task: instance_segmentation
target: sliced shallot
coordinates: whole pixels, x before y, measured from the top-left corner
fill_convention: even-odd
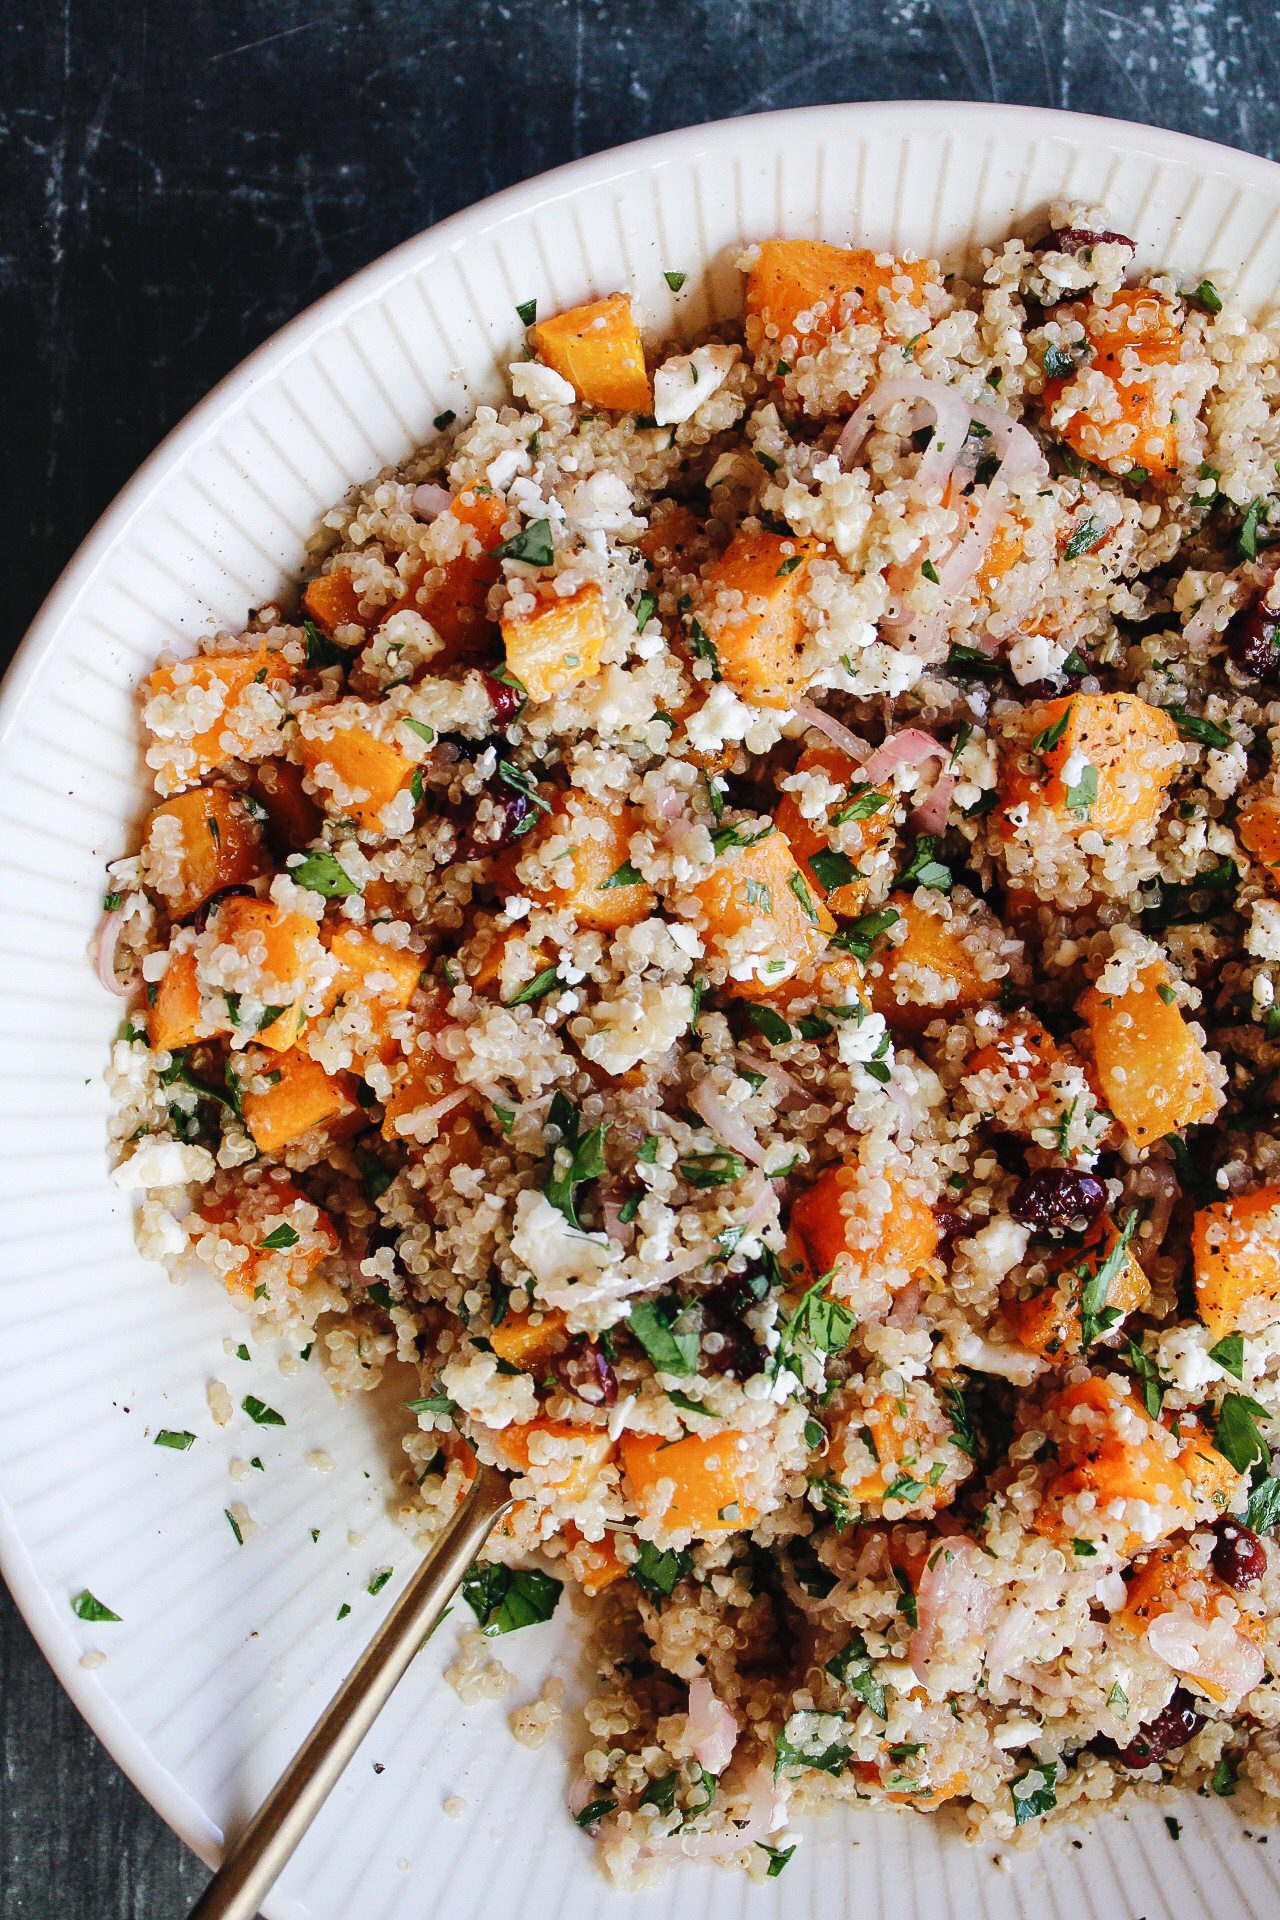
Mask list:
[[[689,1098],[689,1107],[700,1116],[723,1145],[757,1166],[764,1167],[767,1156],[759,1141],[737,1109],[721,1094],[716,1092],[709,1078],[703,1078]]]
[[[732,1756],[739,1730],[739,1723],[728,1708],[717,1696],[707,1678],[700,1677],[690,1681],[687,1735],[694,1757],[707,1772],[718,1775],[724,1772]]]
[[[799,719],[820,732],[838,748],[856,762],[864,761],[870,751],[869,744],[840,723],[818,706],[806,700],[794,702],[792,710]]]
[[[117,908],[105,915],[100,925],[94,947],[94,963],[97,976],[107,992],[119,998],[128,998],[136,984],[136,971],[122,979],[116,971],[116,952],[125,919],[124,909]]]
[[[432,521],[448,510],[452,503],[452,496],[446,488],[434,483],[421,483],[414,491],[412,503],[415,514],[425,521]]]

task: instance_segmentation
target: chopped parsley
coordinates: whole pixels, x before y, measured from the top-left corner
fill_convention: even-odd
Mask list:
[[[1112,1327],[1121,1316],[1120,1309],[1106,1305],[1111,1285],[1125,1264],[1129,1244],[1136,1229],[1138,1216],[1136,1210],[1131,1212],[1106,1257],[1093,1269],[1084,1261],[1075,1270],[1082,1283],[1080,1294],[1081,1351],[1085,1353],[1098,1337]]]
[[[510,539],[493,549],[494,557],[521,561],[536,567],[546,567],[552,564],[554,552],[549,519],[543,518],[531,522]]]
[[[272,1251],[287,1250],[298,1244],[299,1236],[296,1230],[286,1222],[273,1229],[259,1244],[259,1251]]]
[[[350,877],[331,853],[322,850],[309,853],[300,861],[289,868],[289,875],[298,885],[329,899],[345,898],[357,894],[362,890]]]
[[[679,292],[685,283],[687,276],[686,272],[675,270],[663,270],[663,278],[672,292]]]
[[[894,909],[887,908],[860,916],[831,938],[831,945],[852,954],[864,963],[869,960],[876,940],[900,919],[900,914]]]
[[[851,790],[850,798],[831,815],[831,824],[837,826],[853,821],[858,821],[871,817],[892,803],[890,796],[875,788],[865,785]],[[815,866],[812,857],[809,864]]]
[[[1258,1428],[1258,1421],[1269,1417],[1266,1409],[1255,1400],[1243,1394],[1229,1393],[1224,1398],[1218,1410],[1214,1440],[1215,1446],[1239,1472],[1246,1472],[1257,1460],[1266,1466],[1270,1457],[1269,1449]]]
[[[275,1426],[282,1427],[286,1425],[285,1418],[276,1410],[267,1405],[255,1396],[247,1395],[242,1402],[242,1409],[254,1423],[263,1426]]]
[[[844,1714],[801,1711],[791,1714],[775,1739],[775,1777],[790,1768],[813,1769],[837,1776],[846,1771],[853,1757]]]
[[[636,631],[642,634],[657,610],[657,599],[650,591],[645,591],[641,595],[637,603],[635,611]]]
[[[742,1178],[746,1171],[746,1162],[737,1153],[725,1148],[719,1148],[714,1151],[685,1155],[677,1163],[678,1170],[687,1183],[700,1191],[729,1184]]]
[[[937,835],[918,835],[911,861],[899,878],[898,887],[919,886],[945,893],[949,892],[954,881],[950,868],[935,857],[940,842]]]
[[[881,1720],[888,1720],[885,1686],[875,1675],[865,1641],[861,1633],[855,1633],[846,1647],[825,1664],[824,1670],[842,1686],[862,1700]]]
[[[768,1042],[774,1045],[787,1044],[793,1037],[792,1028],[784,1018],[769,1006],[747,1001],[745,1008],[746,1016]]]
[[[1028,1769],[1014,1779],[1010,1788],[1016,1825],[1020,1826],[1056,1808],[1056,1770],[1051,1764]]]
[[[1073,703],[1069,702],[1063,712],[1047,727],[1035,735],[1031,742],[1031,751],[1039,755],[1043,755],[1055,749],[1063,739],[1072,713]]]
[[[576,1211],[576,1192],[578,1187],[589,1181],[599,1179],[606,1170],[604,1146],[608,1126],[606,1122],[581,1134],[579,1114],[564,1094],[558,1091],[551,1102],[550,1122],[559,1129],[561,1139],[552,1156],[552,1169],[544,1190],[547,1198],[562,1214],[570,1226],[581,1229],[581,1222]]]
[[[177,1451],[187,1451],[195,1442],[196,1437],[191,1431],[162,1429],[155,1436],[153,1443],[154,1445]]]
[[[694,657],[709,664],[712,670],[711,677],[713,681],[719,682],[722,677],[718,652],[713,642],[695,617],[689,622],[688,635],[689,645]]]
[[[851,882],[857,875],[857,868],[847,855],[830,848],[816,850],[810,857],[808,864],[824,890],[829,893]],[[875,799],[883,805],[885,796],[876,794]]]
[[[81,1620],[100,1623],[120,1623],[122,1618],[93,1595],[91,1591],[84,1589],[71,1600],[72,1612]]]
[[[394,1569],[389,1566],[376,1571],[368,1583],[367,1591],[370,1596],[375,1596],[381,1592],[393,1577]]]
[[[1105,530],[1090,516],[1073,532],[1066,545],[1063,554],[1064,560],[1073,560],[1093,550],[1105,536]]]
[[[805,1291],[795,1309],[783,1323],[771,1365],[772,1376],[775,1380],[802,1345],[819,1354],[834,1354],[845,1350],[856,1322],[856,1316],[850,1308],[828,1296],[825,1291],[828,1277],[824,1275]]]
[[[682,1550],[660,1550],[648,1541],[640,1540],[636,1542],[638,1548],[636,1560],[627,1569],[629,1576],[652,1598],[659,1600],[670,1598],[677,1584],[692,1571],[692,1555]]]
[[[1182,705],[1174,705],[1165,709],[1174,720],[1182,736],[1209,747],[1221,750],[1229,748],[1232,744],[1232,737],[1228,730],[1202,716],[1193,715]]]
[[[1145,1409],[1153,1420],[1159,1417],[1167,1384],[1155,1364],[1137,1341],[1130,1338],[1127,1344],[1128,1359],[1138,1381]]]
[[[529,327],[535,322],[537,313],[537,299],[533,298],[516,304],[516,311],[524,326]]]
[[[619,1804],[617,1800],[609,1797],[603,1797],[587,1803],[574,1817],[575,1822],[580,1828],[589,1829],[595,1826],[608,1815],[617,1810]]]
[[[561,1581],[537,1569],[518,1569],[499,1564],[476,1561],[463,1578],[462,1591],[486,1637],[494,1637],[548,1620],[554,1612],[563,1588]]]
[[[1209,1349],[1209,1357],[1215,1361],[1238,1380],[1243,1377],[1244,1349],[1243,1336],[1237,1332],[1224,1337]]]
[[[627,1324],[632,1335],[644,1349],[656,1371],[668,1375],[688,1377],[697,1373],[700,1335],[696,1324],[677,1301],[640,1300],[634,1304]]]
[[[558,966],[552,965],[541,970],[532,980],[512,994],[505,1004],[509,1006],[531,1004],[543,998],[555,988],[559,981]]]

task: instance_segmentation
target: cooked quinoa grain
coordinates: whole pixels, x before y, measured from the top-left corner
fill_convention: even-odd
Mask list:
[[[517,1684],[490,1642],[571,1605],[594,1677],[569,1806],[616,1882],[644,1886],[683,1856],[778,1872],[794,1816],[861,1801],[950,1814],[995,1846],[1173,1784],[1210,1790],[1256,1822],[1279,1809],[1280,1434],[1280,603],[1270,529],[1280,525],[1280,326],[1151,270],[1097,210],[1057,206],[1046,231],[991,247],[974,286],[916,259],[775,239],[745,253],[743,323],[686,351],[647,351],[626,294],[538,322],[502,407],[483,407],[326,515],[293,597],[151,673],[140,711],[158,798],[135,853],[114,862],[97,966],[130,1001],[111,1061],[118,1185],[137,1196],[139,1244],[175,1276],[221,1285],[294,1371],[312,1352],[339,1393],[374,1388],[392,1359],[419,1369],[399,1517],[429,1542],[485,1461],[510,1474],[516,1502],[463,1591],[474,1616],[446,1673],[463,1701],[504,1698]],[[566,1709],[558,1679],[508,1715],[517,1740],[539,1746]],[[208,1404],[226,1426],[234,1398],[215,1380]]]

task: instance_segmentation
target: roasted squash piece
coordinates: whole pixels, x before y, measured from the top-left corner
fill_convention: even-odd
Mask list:
[[[842,248],[816,240],[774,240],[763,241],[748,273],[746,292],[746,342],[752,354],[774,363],[785,354],[788,359],[818,351],[830,333],[851,322],[884,326],[882,296],[918,298],[929,280],[925,262],[906,262],[865,249]]]
[[[557,1309],[542,1308],[536,1312],[510,1313],[489,1334],[491,1346],[500,1359],[509,1365],[532,1371],[542,1367],[556,1352],[564,1342],[566,1321],[564,1313]]]
[[[241,1103],[245,1124],[262,1154],[276,1156],[284,1146],[312,1131],[360,1111],[345,1076],[331,1076],[297,1047],[259,1061],[248,1059],[240,1069]],[[261,1090],[254,1090],[257,1081],[268,1082]]]
[[[1117,289],[1106,305],[1094,301],[1055,308],[1053,318],[1077,338],[1076,322],[1082,327],[1087,348],[1074,371],[1047,379],[1042,400],[1049,433],[1067,442],[1083,459],[1123,477],[1138,468],[1159,481],[1174,479],[1178,466],[1177,408],[1179,383],[1161,370],[1175,366],[1181,353],[1181,328],[1172,301],[1149,286]]]
[[[1068,1386],[1052,1399],[1045,1411],[1058,1447],[1056,1468],[1049,1480],[1034,1525],[1051,1539],[1074,1538],[1100,1522],[1109,1530],[1120,1529],[1127,1552],[1190,1525],[1195,1515],[1194,1491],[1171,1435],[1149,1417],[1130,1390],[1112,1377],[1094,1375]]]
[[[728,845],[721,851],[709,873],[691,888],[702,904],[708,936],[726,959],[734,991],[748,998],[768,998],[803,966],[818,958],[836,924],[797,865],[785,836],[775,829],[747,846]]]
[[[808,585],[808,562],[824,551],[820,542],[805,537],[739,529],[724,552],[704,572],[700,599],[701,623],[715,651],[724,680],[744,699],[768,707],[788,707],[805,683],[800,664],[805,637],[802,601]]]
[[[869,1184],[855,1166],[832,1166],[796,1196],[790,1210],[791,1237],[812,1279],[828,1273],[845,1257],[854,1270],[902,1282],[925,1267],[936,1251],[939,1236],[935,1217],[928,1203],[908,1190],[900,1176],[888,1169]]]
[[[1080,1247],[1062,1250],[1052,1257],[1049,1278],[1039,1290],[1025,1299],[1008,1298],[1001,1314],[1013,1343],[1060,1366],[1080,1358],[1082,1347],[1082,1298],[1087,1288],[1100,1283],[1100,1276],[1109,1261],[1112,1266],[1104,1298],[1096,1302],[1095,1312],[1113,1314],[1112,1327],[1127,1314],[1143,1309],[1150,1297],[1150,1283],[1129,1246],[1118,1252],[1120,1236],[1113,1222],[1104,1218],[1093,1225]]]
[[[893,794],[871,787],[859,777],[856,763],[831,743],[807,743],[793,771],[798,775],[822,775],[842,790],[842,796],[828,807],[822,820],[807,819],[794,792],[784,793],[775,816],[796,857],[831,913],[840,919],[860,915],[866,900],[869,873],[875,853],[894,838]],[[833,854],[829,841],[829,832],[836,818],[856,820],[862,831],[863,852],[856,857]]]
[[[1032,703],[1024,710],[1018,746],[1007,760],[1002,784],[1005,830],[1010,832],[1009,811],[1024,804],[1030,811],[1029,830],[1035,832],[1034,814],[1047,808],[1072,833],[1097,832],[1109,840],[1148,838],[1160,815],[1166,791],[1181,764],[1177,723],[1163,710],[1127,693],[1078,694]]]
[[[535,842],[563,836],[571,847],[566,857],[554,864],[554,882],[529,888],[535,897],[550,905],[570,907],[580,926],[608,932],[639,923],[655,911],[656,895],[629,863],[629,838],[641,823],[637,810],[627,805],[610,806],[577,789],[570,798],[534,836]]]
[[[219,945],[232,944],[245,959],[252,962],[269,1005],[283,1009],[253,1035],[257,1044],[279,1052],[295,1046],[302,1025],[307,984],[306,947],[318,937],[318,924],[305,915],[283,909],[274,902],[233,896],[220,904],[210,925]]]
[[[623,1433],[620,1446],[628,1496],[641,1522],[666,1535],[678,1534],[699,1537],[751,1527],[760,1516],[745,1496],[746,1484],[757,1463],[755,1447],[748,1436],[730,1429],[706,1439],[692,1434],[672,1444],[655,1435]]]
[[[1280,1187],[1272,1183],[1247,1194],[1232,1196],[1196,1211],[1192,1229],[1196,1293],[1200,1319],[1217,1340],[1230,1333],[1256,1334],[1280,1320]]]
[[[147,881],[161,894],[172,918],[185,919],[215,894],[230,886],[246,884],[269,868],[257,821],[241,796],[224,786],[191,788],[163,802],[151,814],[145,835]]]
[[[293,671],[285,658],[262,643],[255,651],[206,655],[157,669],[148,679],[144,723],[156,742],[147,758],[152,766],[163,760],[158,770],[166,792],[195,784],[216,768],[235,758],[259,759],[279,749],[280,695],[293,681]]]
[[[341,710],[311,709],[306,732],[299,730],[295,749],[313,784],[324,793],[328,810],[355,820],[360,827],[376,832],[380,827],[383,811],[412,780],[415,765],[395,742],[382,739],[358,723],[346,724],[333,716]]]
[[[202,1034],[201,1002],[195,954],[190,949],[173,954],[156,988],[154,1000],[147,1013],[148,1036],[153,1049],[175,1052],[194,1043]]]
[[[598,675],[609,631],[601,589],[590,582],[568,597],[545,596],[530,613],[504,613],[502,631],[508,670],[520,681],[532,702],[541,703]]]
[[[1266,883],[1272,892],[1280,890],[1280,798],[1263,796],[1255,799],[1240,807],[1236,820],[1236,831],[1241,844],[1264,867]]]
[[[618,293],[568,310],[534,326],[530,338],[535,354],[572,384],[579,399],[589,406],[647,414],[652,408],[652,391],[645,363],[643,344],[628,295]]]
[[[995,1001],[1001,991],[1001,977],[990,977],[980,963],[986,928],[995,924],[985,910],[975,909],[966,915],[946,908],[939,898],[936,906],[919,906],[913,895],[895,894],[889,904],[905,927],[905,937],[895,941],[896,926],[875,946],[866,970],[871,1007],[883,1016],[889,1026],[909,1032],[920,1032],[933,1020]]]
[[[1113,995],[1089,989],[1079,1007],[1091,1035],[1096,1072],[1107,1104],[1134,1144],[1143,1148],[1166,1134],[1211,1119],[1223,1104],[1223,1093],[1215,1086],[1206,1049],[1175,1003],[1167,969],[1161,961],[1144,967],[1127,991]]]

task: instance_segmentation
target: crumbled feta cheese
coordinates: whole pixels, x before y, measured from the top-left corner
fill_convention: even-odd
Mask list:
[[[672,356],[656,370],[654,378],[654,420],[661,426],[677,425],[690,418],[707,398],[720,387],[738,356],[739,350],[736,346],[708,345],[697,348],[691,354]]]
[[[534,408],[572,405],[576,397],[574,389],[570,382],[553,369],[536,360],[513,363],[508,369],[512,391],[517,399]]]
[[[117,1188],[130,1192],[179,1186],[190,1182],[203,1183],[212,1179],[216,1171],[216,1163],[211,1153],[202,1147],[156,1136],[144,1136],[130,1157],[115,1168],[111,1177]]]

